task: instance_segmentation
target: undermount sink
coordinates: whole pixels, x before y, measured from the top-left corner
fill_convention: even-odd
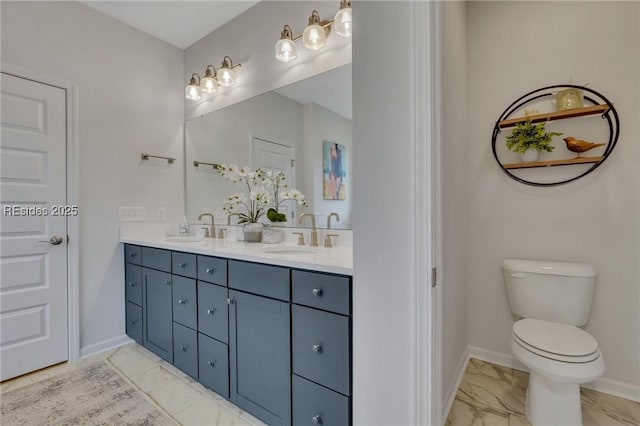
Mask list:
[[[165,237],[165,240],[169,242],[198,242],[203,241],[204,238],[201,236],[191,235],[187,235],[189,236],[169,236]]]
[[[306,247],[277,246],[279,247],[273,247],[263,248],[263,252],[273,254],[291,255],[308,254],[313,254],[318,252],[318,249]]]

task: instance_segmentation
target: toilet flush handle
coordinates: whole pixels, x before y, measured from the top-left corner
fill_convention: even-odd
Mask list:
[[[511,273],[511,277],[514,278],[521,279],[525,278],[525,274],[521,273]]]

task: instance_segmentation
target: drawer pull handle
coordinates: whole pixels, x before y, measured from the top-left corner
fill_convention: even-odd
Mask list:
[[[165,279],[164,284],[169,285],[171,284],[171,280],[166,280]]]
[[[213,274],[213,273],[215,270],[215,268],[206,268],[206,273]]]
[[[185,345],[181,346],[180,345],[180,349],[184,352],[188,351],[187,350],[187,346],[183,346]]]
[[[321,297],[323,293],[322,289],[318,288],[314,288],[312,291],[312,294],[315,296]]]
[[[317,353],[321,353],[322,351],[322,346],[320,344],[316,344],[312,346],[312,350]]]
[[[214,309],[207,309],[206,313],[209,315],[213,315],[214,313]]]
[[[128,285],[129,287],[133,287],[136,285],[132,282],[129,282]]]
[[[133,325],[136,325],[138,321],[136,320],[132,320],[129,322]]]
[[[316,415],[312,418],[312,422],[315,424],[322,424],[322,419],[320,415]]]
[[[179,304],[184,305],[186,304],[187,300],[188,299],[179,299],[178,302]]]
[[[182,268],[185,268],[187,265],[187,263],[183,263],[185,262],[181,263],[178,265]]]
[[[210,361],[207,362],[208,365],[212,367],[215,367],[215,361],[210,360]]]

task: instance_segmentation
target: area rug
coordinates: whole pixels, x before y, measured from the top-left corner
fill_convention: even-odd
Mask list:
[[[30,425],[176,425],[171,419],[130,384],[115,370],[102,359],[78,367],[56,376],[3,393],[0,398],[0,417],[3,426]]]

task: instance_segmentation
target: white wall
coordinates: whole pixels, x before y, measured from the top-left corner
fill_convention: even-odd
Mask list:
[[[183,210],[182,132],[183,110],[183,51],[99,13],[77,2],[3,2],[1,6],[2,22],[2,63],[21,67],[76,83],[78,88],[78,129],[80,199],[80,301],[81,349],[124,334],[123,248],[118,241],[118,206],[142,206],[147,208],[147,216],[152,218],[157,206],[166,206],[167,219],[177,221]],[[179,160],[172,166],[157,161],[141,162],[140,152],[172,156]]]
[[[351,62],[351,40],[332,34],[328,39],[327,47],[321,51],[313,52],[303,48],[299,40],[298,45],[298,60],[287,64],[277,61],[274,56],[274,47],[285,24],[290,25],[297,37],[307,23],[312,10],[316,9],[322,19],[332,19],[339,6],[339,1],[265,1],[259,3],[231,21],[217,29],[190,47],[185,52],[184,83],[186,86],[193,72],[202,75],[209,63],[218,69],[224,56],[230,56],[235,63],[242,63],[241,67],[237,69],[237,85],[210,98],[197,102],[185,100],[185,117],[189,119],[260,94],[275,89]]]
[[[244,191],[245,189],[224,179],[210,167],[192,167],[193,160],[209,162],[251,166],[251,143],[250,136],[277,143],[293,146],[298,159],[304,159],[304,127],[303,106],[299,103],[274,92],[268,92],[263,94],[187,122],[186,127],[186,174],[188,184],[188,210],[190,220],[195,220],[203,207],[213,212],[220,223],[226,223],[226,216],[222,210],[224,199],[231,194]],[[303,160],[297,163],[295,187],[304,192],[304,178],[305,168]]]
[[[442,225],[442,258],[443,266],[440,274],[443,294],[442,386],[443,410],[447,409],[447,404],[455,394],[458,374],[463,364],[468,342],[467,285],[468,275],[467,266],[467,206],[468,194],[466,182],[467,176],[467,168],[462,166],[465,162],[469,136],[467,128],[464,124],[467,120],[467,110],[466,5],[465,1],[441,2],[441,44],[442,107],[441,156]]]
[[[304,105],[305,143],[305,157],[304,165],[306,194],[309,206],[308,210],[313,211],[316,215],[318,227],[326,227],[326,221],[329,213],[334,212],[339,214],[340,221],[336,222],[334,217],[332,221],[332,227],[351,229],[351,218],[353,198],[353,174],[352,121],[316,104],[312,103]],[[345,159],[346,171],[344,182],[346,192],[344,200],[325,200],[323,193],[323,141],[335,142],[345,146],[347,151],[343,153]]]
[[[510,355],[509,342],[513,319],[509,311],[500,267],[502,258],[513,257],[594,263],[599,269],[594,303],[586,330],[598,340],[606,364],[605,379],[640,385],[640,174],[640,95],[640,4],[635,2],[468,2],[467,51],[469,101],[467,126],[469,136],[458,168],[467,170],[466,190],[469,198],[465,216],[468,234],[468,309],[470,345]],[[491,132],[497,117],[510,102],[527,91],[548,85],[568,82],[571,77],[575,83],[586,83],[609,98],[620,114],[621,132],[618,144],[609,159],[593,173],[575,182],[560,187],[540,188],[522,185],[510,179],[499,169],[491,154]]]

